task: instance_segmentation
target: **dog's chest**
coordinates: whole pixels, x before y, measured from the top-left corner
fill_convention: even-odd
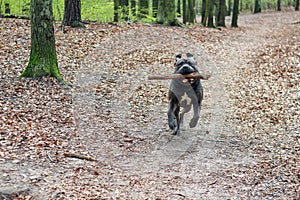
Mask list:
[[[180,105],[184,107],[187,106],[191,105],[192,100],[185,91],[184,93],[180,98]]]

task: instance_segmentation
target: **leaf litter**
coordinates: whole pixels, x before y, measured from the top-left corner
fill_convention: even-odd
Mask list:
[[[83,199],[189,199],[202,198],[217,199],[224,198],[239,199],[243,198],[260,199],[298,199],[300,194],[299,177],[300,150],[299,75],[299,26],[282,24],[271,28],[242,23],[248,20],[255,20],[258,15],[246,15],[239,17],[243,28],[215,30],[196,26],[186,29],[138,24],[129,25],[89,24],[86,29],[67,29],[65,34],[57,28],[55,34],[60,69],[65,79],[74,86],[66,86],[49,77],[34,79],[19,79],[18,77],[28,62],[30,47],[30,26],[27,20],[1,19],[0,29],[2,35],[0,61],[1,65],[0,100],[0,196],[15,199]],[[175,53],[189,49],[196,51],[191,45],[201,45],[203,52],[198,52],[201,65],[210,67],[213,72],[212,82],[203,82],[205,89],[205,96],[200,127],[183,153],[169,159],[155,161],[151,156],[149,161],[143,161],[143,157],[161,149],[176,138],[171,139],[166,120],[168,82],[146,82],[147,75],[161,73],[172,73]],[[81,155],[96,158],[96,162],[64,157],[65,153]],[[224,104],[216,100],[216,89],[225,84]],[[263,15],[261,23],[268,23],[280,15],[272,13]],[[253,162],[237,161],[244,151],[256,161]],[[284,13],[280,23],[285,19],[292,20],[296,13]],[[138,168],[144,167],[140,172],[125,162],[136,164]],[[98,77],[90,81],[81,74]],[[180,137],[187,139],[188,129]],[[205,60],[208,54],[213,61]],[[218,108],[223,104],[227,108]],[[144,40],[149,42],[139,43]],[[210,126],[222,124],[216,127]]]

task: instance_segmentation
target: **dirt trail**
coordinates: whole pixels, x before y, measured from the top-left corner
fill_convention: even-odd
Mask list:
[[[166,199],[248,199],[251,186],[244,185],[239,188],[231,188],[231,183],[223,183],[226,170],[255,164],[257,159],[254,153],[249,151],[249,143],[241,139],[235,128],[236,124],[229,120],[230,111],[226,86],[234,73],[241,67],[247,67],[250,53],[275,41],[276,35],[281,35],[300,14],[292,12],[239,16],[239,29],[230,29],[219,30],[199,28],[191,29],[169,28],[158,26],[137,25],[129,30],[108,36],[98,46],[92,55],[86,58],[77,73],[76,80],[71,90],[74,119],[76,123],[76,137],[67,142],[74,152],[83,152],[96,158],[96,162],[65,158],[63,162],[38,162],[20,166],[16,164],[0,163],[0,168],[18,168],[18,172],[12,175],[21,183],[11,186],[1,179],[10,194],[14,190],[28,190],[38,199]],[[173,136],[167,125],[167,102],[166,97],[169,81],[148,81],[147,76],[151,74],[172,73],[173,60],[176,53],[194,53],[199,69],[211,71],[213,75],[210,80],[202,82],[205,94],[199,124],[196,128],[190,129],[187,124],[191,116],[186,117],[183,130],[179,136]],[[216,38],[206,40],[204,34],[215,34]],[[29,179],[39,180],[30,184],[25,181]]]

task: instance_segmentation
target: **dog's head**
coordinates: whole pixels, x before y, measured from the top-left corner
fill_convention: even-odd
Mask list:
[[[184,75],[189,74],[196,72],[197,72],[196,65],[197,64],[192,54],[188,53],[187,53],[185,58],[183,58],[181,54],[177,55],[176,56],[176,60],[174,66],[175,64],[175,73]]]

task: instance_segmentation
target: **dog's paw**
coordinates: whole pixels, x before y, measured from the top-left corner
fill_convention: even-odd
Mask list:
[[[176,126],[175,120],[170,120],[169,123],[169,128],[173,130],[177,127]]]
[[[172,135],[179,135],[180,131],[179,128],[175,127],[177,128],[173,131]]]
[[[189,124],[190,128],[194,128],[197,124],[199,118],[192,118]]]

